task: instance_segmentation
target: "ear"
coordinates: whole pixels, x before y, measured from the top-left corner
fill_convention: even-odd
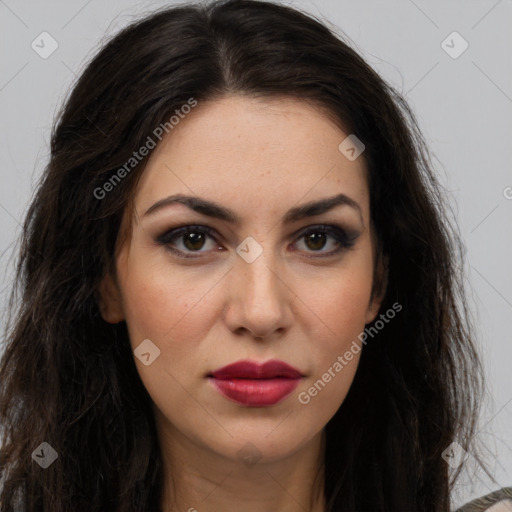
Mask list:
[[[124,314],[119,287],[110,273],[108,273],[102,280],[98,288],[97,297],[98,304],[102,318],[109,323],[115,324],[124,320]]]
[[[384,255],[380,255],[375,265],[373,285],[369,304],[366,316],[366,324],[371,323],[377,316],[386,293],[388,281],[388,257]]]

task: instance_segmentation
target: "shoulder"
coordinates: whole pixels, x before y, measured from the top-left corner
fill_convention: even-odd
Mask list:
[[[512,512],[512,487],[505,487],[474,500],[464,505],[455,511],[456,512]]]

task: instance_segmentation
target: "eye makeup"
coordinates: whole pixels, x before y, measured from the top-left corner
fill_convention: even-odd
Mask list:
[[[217,249],[222,249],[218,240],[215,230],[208,226],[202,225],[189,224],[175,227],[167,230],[155,238],[155,242],[163,246],[179,257],[186,258],[202,258],[204,254],[210,253],[213,251],[202,251],[203,246],[199,247],[197,251],[187,247],[184,243],[200,244],[209,238],[214,241]],[[325,257],[334,256],[345,250],[352,248],[360,234],[360,232],[353,230],[348,231],[344,228],[338,225],[328,224],[320,224],[307,227],[293,236],[298,240],[306,239],[314,245],[320,243],[322,250],[327,243],[331,239],[336,247],[332,250],[327,251],[321,250],[307,250],[307,242],[305,243],[306,249],[300,252],[309,253],[311,258]],[[181,240],[182,249],[178,249],[175,242]],[[187,235],[195,235],[187,239]]]

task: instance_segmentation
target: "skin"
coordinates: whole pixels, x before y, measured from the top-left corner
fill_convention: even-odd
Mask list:
[[[134,195],[135,212],[124,215],[132,233],[120,246],[116,258],[116,276],[106,276],[100,287],[100,306],[104,320],[114,323],[126,320],[133,350],[146,338],[159,348],[161,354],[148,367],[135,357],[138,372],[153,401],[156,424],[164,459],[166,485],[162,501],[163,511],[286,512],[323,511],[323,428],[345,399],[357,369],[360,352],[307,404],[300,403],[297,396],[311,387],[348,350],[364,327],[376,317],[382,297],[372,297],[375,258],[369,208],[369,195],[364,158],[349,161],[337,147],[348,136],[319,109],[302,100],[290,98],[259,99],[246,96],[229,96],[199,105],[183,118],[152,152]],[[278,404],[264,407],[246,407],[224,398],[206,378],[207,373],[243,358],[261,362],[277,358],[299,369],[305,375],[294,392]],[[178,193],[202,197],[232,209],[241,218],[238,226],[197,213],[178,203],[144,215],[147,209],[162,198]],[[360,211],[348,205],[337,206],[328,212],[285,225],[282,220],[289,208],[338,194],[344,193],[359,204]],[[207,235],[202,244],[181,236],[173,240],[173,247],[197,258],[181,258],[155,240],[170,229],[193,224],[213,228],[215,239]],[[332,236],[316,243],[300,232],[319,224],[336,225],[359,234],[352,247],[333,254],[338,245]],[[264,252],[250,264],[235,252],[248,235],[256,239]],[[238,453],[244,448],[257,454],[258,461],[248,464]]]

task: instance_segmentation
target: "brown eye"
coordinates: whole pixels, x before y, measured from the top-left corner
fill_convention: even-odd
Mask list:
[[[326,225],[320,225],[307,230],[300,235],[299,240],[304,240],[304,244],[306,247],[306,252],[315,252],[319,253],[319,256],[327,256],[335,254],[344,249],[347,249],[353,246],[359,234],[357,233],[349,237],[345,231],[341,227]],[[335,249],[324,251],[322,250],[329,244],[329,239],[332,240],[331,245]]]
[[[310,249],[315,250],[319,250],[321,249],[326,245],[327,237],[325,233],[311,233],[305,236],[306,244]]]
[[[156,239],[158,243],[167,247],[174,252],[184,257],[197,257],[195,256],[190,256],[186,253],[197,253],[199,255],[218,246],[213,235],[213,230],[205,226],[186,226],[168,231]],[[210,248],[206,250],[202,250],[207,244],[208,239],[211,239]]]
[[[202,248],[205,241],[205,237],[204,233],[192,232],[187,233],[189,234],[181,235],[183,239],[183,243],[186,248],[190,250],[198,250]]]
[[[171,251],[181,257],[190,258],[199,257],[203,254],[211,251],[215,249],[223,249],[217,242],[212,229],[206,226],[195,226],[189,225],[170,230],[159,236],[156,240],[158,243],[166,247]],[[318,253],[313,256],[323,257],[336,254],[344,249],[348,249],[354,245],[359,233],[354,233],[350,236],[340,227],[333,225],[321,225],[310,227],[298,237],[298,241],[304,241],[305,248],[299,248],[299,250],[308,253]],[[331,243],[331,250],[322,250]],[[209,238],[211,240],[209,248],[207,247]]]

